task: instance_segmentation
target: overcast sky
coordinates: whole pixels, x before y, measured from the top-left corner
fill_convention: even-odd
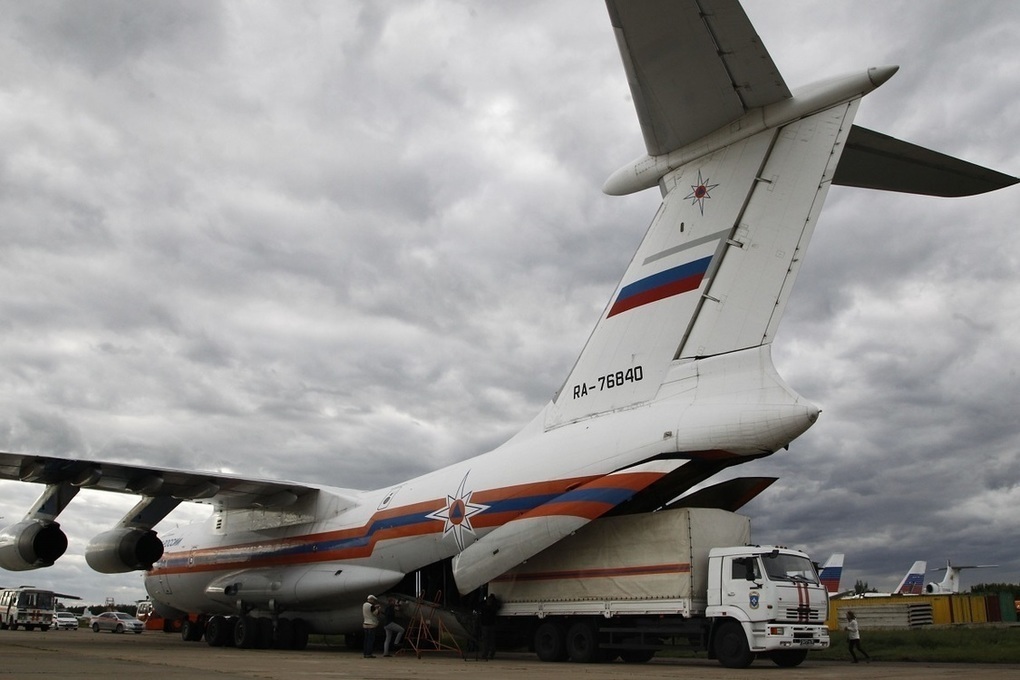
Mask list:
[[[657,190],[619,199],[600,193],[606,176],[645,150],[604,5],[597,0],[546,2],[66,2],[0,2],[0,450],[206,469],[364,489],[387,485],[490,449],[508,438],[540,409],[565,378],[660,202]],[[796,390],[824,409],[818,423],[787,450],[730,474],[778,475],[781,480],[748,507],[756,540],[804,547],[821,561],[832,552],[846,552],[845,588],[861,578],[883,591],[892,588],[913,561],[1000,564],[998,569],[964,573],[964,583],[1020,580],[1020,258],[1016,244],[1020,188],[967,199],[936,199],[834,187],[830,193],[773,351],[779,371]],[[869,66],[899,64],[899,74],[863,101],[856,123],[1012,174],[1020,174],[1020,4],[1010,1],[744,1],[748,13],[790,87]],[[144,596],[140,575],[102,576],[86,568],[82,552],[91,536],[114,525],[137,499],[84,490],[60,517],[71,547],[54,568],[28,573],[0,573],[0,580],[127,602]],[[42,488],[0,482],[0,516],[20,520]],[[180,507],[164,524],[204,517],[208,506]]]

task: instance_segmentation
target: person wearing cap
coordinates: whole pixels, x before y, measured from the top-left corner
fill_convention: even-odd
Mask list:
[[[373,652],[375,640],[375,633],[379,623],[379,618],[380,607],[377,598],[373,595],[368,595],[366,601],[362,606],[363,618],[364,648],[364,658],[375,658]]]

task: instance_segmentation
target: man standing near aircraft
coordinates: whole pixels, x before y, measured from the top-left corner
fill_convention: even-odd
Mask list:
[[[400,647],[405,631],[404,627],[396,622],[397,611],[400,607],[395,598],[390,597],[386,605],[383,609],[383,627],[385,631],[384,652],[384,657],[391,657],[391,649]]]
[[[377,598],[373,595],[368,595],[366,601],[362,606],[363,618],[364,646],[363,650],[365,658],[375,658],[373,651],[375,639],[375,633],[379,623],[379,615],[380,609]]]
[[[490,593],[482,603],[479,614],[480,638],[480,646],[481,658],[485,660],[490,660],[494,658],[495,650],[495,630],[497,613],[501,604],[494,595]]]

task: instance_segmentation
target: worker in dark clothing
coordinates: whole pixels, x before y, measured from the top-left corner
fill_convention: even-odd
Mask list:
[[[489,594],[480,607],[478,623],[480,628],[480,648],[481,658],[485,660],[489,660],[494,658],[495,650],[495,632],[497,617],[497,613],[501,605],[497,599],[493,594]]]

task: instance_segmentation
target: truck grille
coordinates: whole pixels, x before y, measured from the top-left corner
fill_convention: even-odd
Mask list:
[[[790,607],[785,610],[785,620],[797,622],[819,622],[825,619],[820,609],[804,605],[796,607]]]

